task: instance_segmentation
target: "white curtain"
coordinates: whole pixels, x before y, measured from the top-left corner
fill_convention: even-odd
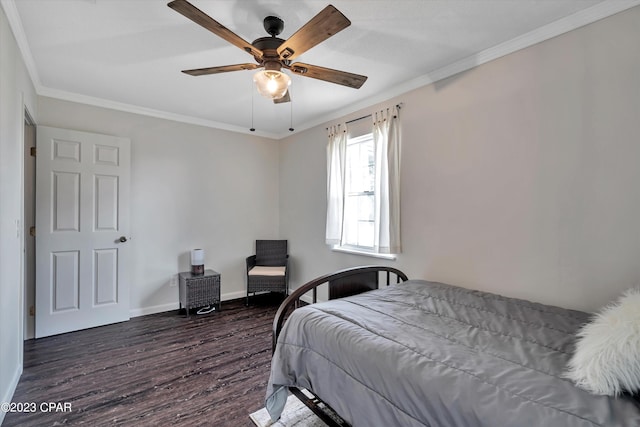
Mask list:
[[[327,209],[326,232],[326,243],[329,245],[339,245],[342,239],[343,229],[344,200],[345,182],[346,155],[347,139],[346,124],[336,126],[332,126],[328,130],[327,161]]]
[[[380,253],[401,253],[400,228],[400,132],[397,106],[393,107],[373,114],[373,136],[375,148],[375,162],[376,166],[375,181],[375,222],[377,226],[374,235],[374,251]]]

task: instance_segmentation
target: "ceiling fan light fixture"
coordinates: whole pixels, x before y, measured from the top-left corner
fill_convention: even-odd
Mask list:
[[[291,82],[290,76],[280,71],[274,70],[266,70],[266,69],[258,72],[254,75],[253,80],[256,85],[258,92],[265,97],[274,100],[282,98],[286,94]]]

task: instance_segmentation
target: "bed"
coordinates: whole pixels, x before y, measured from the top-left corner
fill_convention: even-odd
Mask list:
[[[640,409],[635,396],[625,395],[616,398],[591,394],[576,386],[562,375],[574,348],[576,331],[589,320],[589,314],[423,280],[408,280],[405,274],[391,267],[370,266],[347,269],[315,279],[294,291],[281,305],[274,321],[274,351],[265,404],[273,420],[277,419],[290,392],[299,397],[330,426],[527,426],[610,426],[615,427],[640,426]],[[317,288],[328,285],[328,301],[317,303]],[[301,303],[301,297],[311,294],[311,304]],[[301,389],[313,393],[308,399]],[[339,417],[327,416],[334,411]]]

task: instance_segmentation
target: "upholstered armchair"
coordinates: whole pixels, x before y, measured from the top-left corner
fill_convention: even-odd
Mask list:
[[[246,304],[249,305],[249,298],[250,294],[255,294],[259,292],[277,292],[282,293],[286,296],[288,293],[288,279],[289,275],[288,266],[287,240],[256,240],[256,253],[246,258],[247,284],[247,291]]]

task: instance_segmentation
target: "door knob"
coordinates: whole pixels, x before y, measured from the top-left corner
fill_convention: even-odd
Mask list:
[[[121,236],[119,239],[119,243],[120,242],[122,243],[127,242],[127,238],[125,236]]]

